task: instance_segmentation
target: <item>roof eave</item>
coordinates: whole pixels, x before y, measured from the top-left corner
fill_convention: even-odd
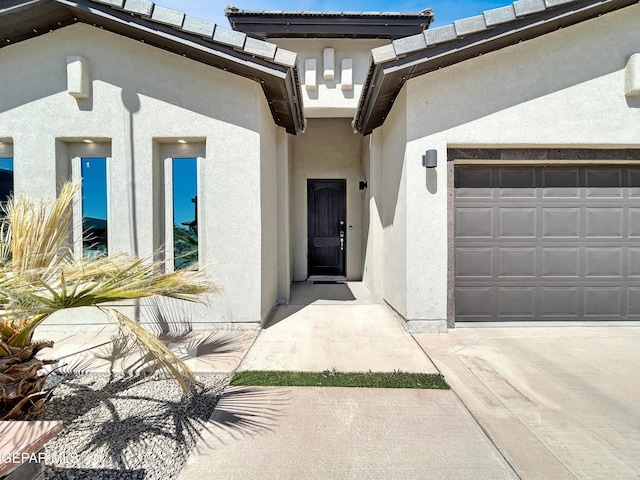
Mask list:
[[[393,105],[395,99],[406,82],[410,79],[478,56],[493,51],[544,35],[553,31],[585,21],[608,12],[636,4],[639,0],[583,0],[520,18],[513,22],[459,38],[442,44],[428,47],[405,55],[376,62],[372,59],[354,119],[352,123],[354,130],[365,136],[382,125]]]
[[[229,7],[225,13],[233,29],[252,35],[264,38],[373,38],[395,39],[418,33],[428,28],[433,19],[433,12],[429,9],[416,13],[347,12],[302,12],[252,11],[240,10]]]
[[[285,62],[271,61],[225,45],[208,41],[204,38],[144,18],[109,6],[95,3],[88,0],[41,0],[22,2],[25,8],[20,9],[19,2],[13,2],[11,14],[18,14],[21,9],[24,14],[32,15],[28,8],[34,8],[42,12],[41,21],[37,29],[29,28],[13,39],[4,39],[0,47],[38,36],[74,23],[86,23],[191,59],[250,79],[259,83],[264,91],[275,123],[294,135],[304,130],[304,119],[300,87],[292,83],[297,76],[295,59],[289,59]],[[274,98],[280,101],[269,101]]]

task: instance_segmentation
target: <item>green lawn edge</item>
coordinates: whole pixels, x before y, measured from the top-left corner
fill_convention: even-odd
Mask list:
[[[441,374],[434,374],[398,372],[339,372],[327,370],[323,372],[262,371],[243,371],[234,373],[230,381],[230,386],[292,386],[337,387],[390,388],[423,389],[433,389],[446,390],[451,389]]]

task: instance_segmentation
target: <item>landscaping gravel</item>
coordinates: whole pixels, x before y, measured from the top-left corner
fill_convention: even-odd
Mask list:
[[[150,377],[112,376],[108,374],[85,374],[76,376],[50,376],[48,384],[57,384],[53,396],[39,420],[62,420],[64,424],[63,432],[47,444],[45,478],[58,480],[119,479],[171,480],[177,477],[200,433],[204,429],[223,390],[228,383],[228,375],[199,375],[197,378],[201,385],[190,399],[185,395],[176,381],[155,375]]]

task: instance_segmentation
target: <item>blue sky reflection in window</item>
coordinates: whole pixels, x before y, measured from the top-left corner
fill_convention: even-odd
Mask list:
[[[198,234],[197,211],[197,158],[172,158],[172,174],[173,202],[172,209],[173,213],[174,261],[174,269],[185,268],[197,262],[198,258]]]
[[[81,158],[82,194],[83,236],[83,256],[88,257],[108,254],[107,239],[107,183],[106,158]]]
[[[13,194],[13,187],[14,183],[13,174],[13,158],[8,157],[0,158],[0,202],[5,203]]]

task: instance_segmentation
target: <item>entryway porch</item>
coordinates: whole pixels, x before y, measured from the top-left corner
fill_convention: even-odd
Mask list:
[[[387,306],[374,301],[367,286],[362,282],[293,282],[290,304],[277,306],[239,367],[243,370],[324,371],[335,369],[342,372],[370,371],[379,372],[401,371],[406,372],[437,373],[436,369],[417,343]]]

